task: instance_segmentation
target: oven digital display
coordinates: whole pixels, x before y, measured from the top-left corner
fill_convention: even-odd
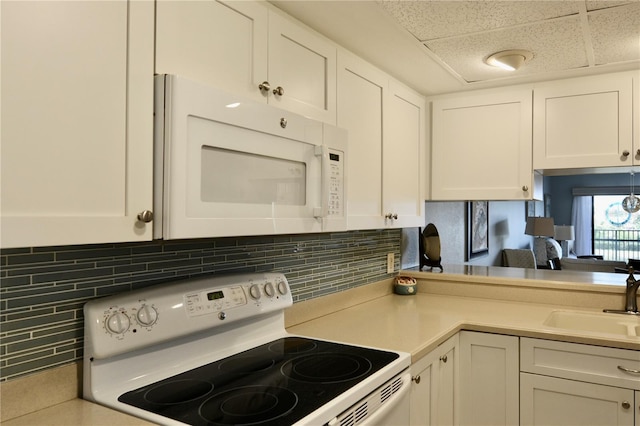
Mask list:
[[[224,298],[224,294],[223,291],[216,291],[208,293],[207,292],[207,296],[208,300],[213,301],[211,300],[216,300]]]
[[[339,154],[330,153],[329,155],[329,159],[332,161],[340,161],[340,157]]]

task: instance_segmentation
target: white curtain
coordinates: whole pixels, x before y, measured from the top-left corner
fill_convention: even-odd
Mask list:
[[[576,255],[588,255],[593,254],[592,251],[592,196],[574,196],[572,207],[572,224],[575,230],[575,239],[573,251]]]

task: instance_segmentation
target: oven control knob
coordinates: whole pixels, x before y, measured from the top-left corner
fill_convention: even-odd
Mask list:
[[[256,300],[260,299],[261,295],[259,286],[256,284],[254,284],[250,286],[249,291],[251,297]]]
[[[143,326],[152,326],[156,322],[158,314],[155,308],[146,304],[141,306],[138,310],[136,317],[139,323]]]
[[[108,330],[112,333],[117,334],[121,334],[125,332],[129,329],[130,323],[130,319],[125,313],[121,312],[115,312],[108,318],[105,325]]]
[[[287,286],[284,281],[279,281],[277,285],[278,292],[282,295],[285,295],[287,292]]]
[[[273,297],[275,294],[275,290],[273,285],[271,282],[267,282],[264,287],[265,294],[269,297]]]

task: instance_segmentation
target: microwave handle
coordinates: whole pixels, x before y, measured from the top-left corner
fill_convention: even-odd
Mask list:
[[[319,218],[326,218],[328,215],[328,198],[330,173],[329,151],[327,145],[315,145],[315,156],[320,158],[321,166],[321,206],[314,208],[314,217]]]

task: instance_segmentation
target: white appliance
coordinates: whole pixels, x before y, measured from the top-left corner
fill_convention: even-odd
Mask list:
[[[160,75],[155,78],[155,98],[154,237],[169,239],[207,237],[321,232],[346,230],[346,208],[345,203],[347,140],[347,131],[174,75]]]
[[[179,281],[94,300],[85,304],[84,381],[84,398],[156,423],[169,425],[242,424],[289,425],[407,425],[409,420],[410,356],[406,353],[388,351],[290,335],[284,330],[284,309],[293,303],[285,275],[274,273],[206,277]]]

